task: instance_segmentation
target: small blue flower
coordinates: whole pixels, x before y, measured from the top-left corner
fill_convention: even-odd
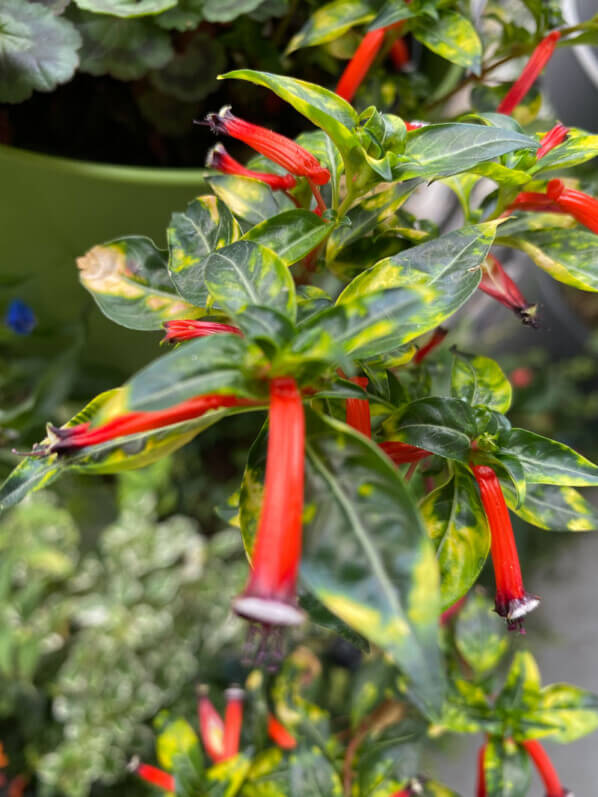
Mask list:
[[[27,335],[31,333],[35,327],[37,323],[35,315],[31,307],[23,301],[19,299],[13,299],[9,305],[5,317],[5,325],[18,335]]]

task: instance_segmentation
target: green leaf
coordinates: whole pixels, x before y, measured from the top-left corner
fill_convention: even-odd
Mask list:
[[[73,25],[65,19],[54,15],[51,10],[40,5],[14,0],[4,0],[0,9],[0,102],[20,103],[30,97],[34,91],[50,92],[58,85],[72,79],[79,62],[77,51],[81,45],[81,37]]]
[[[383,5],[380,11],[368,29],[370,31],[390,26],[402,20],[417,16],[421,13],[416,4],[410,4],[408,0],[388,0]]]
[[[332,225],[324,221],[316,214],[310,211],[301,209],[296,209],[283,212],[253,227],[243,236],[244,240],[252,241],[262,246],[270,249],[288,266],[300,260],[325,240],[332,230]]]
[[[541,687],[541,677],[536,661],[529,651],[519,651],[514,655],[513,660],[503,687],[496,700],[495,705],[497,710],[511,717],[513,713],[522,715],[536,706],[539,699]]]
[[[465,17],[453,11],[445,11],[440,13],[436,21],[416,22],[411,28],[414,37],[423,43],[426,47],[450,62],[470,68],[476,75],[480,75],[482,51],[482,45],[476,30],[471,22]]]
[[[296,315],[296,298],[293,278],[284,262],[270,249],[248,240],[241,240],[212,253],[206,258],[205,271],[205,281],[211,296],[217,304],[231,314],[241,312],[251,305],[264,305],[285,315],[293,321]]]
[[[393,466],[374,444],[335,420],[309,412],[306,444],[305,545],[301,568],[302,579],[323,604],[356,631],[384,650],[408,677],[414,700],[427,713],[438,712],[443,698],[444,682],[438,646],[438,571],[434,554],[410,494]]]
[[[528,483],[537,484],[550,484],[566,486],[589,486],[598,485],[598,467],[566,445],[534,433],[521,429],[513,429],[501,447],[501,452],[512,455],[520,460]]]
[[[89,74],[97,76],[108,74],[115,78],[128,81],[140,79],[152,69],[158,69],[166,65],[172,58],[174,54],[168,33],[155,26],[152,22],[146,19],[123,19],[118,16],[98,15],[82,11],[70,12],[83,39],[80,70]]]
[[[251,759],[241,753],[227,760],[212,766],[207,772],[207,782],[201,785],[207,790],[200,792],[208,797],[233,797],[238,794],[244,783],[251,767]],[[187,797],[196,797],[198,793],[197,789],[190,793]]]
[[[533,709],[526,714],[521,725],[517,730],[516,738],[521,739],[526,738],[530,739],[548,736],[561,743],[570,743],[598,729],[598,696],[584,689],[566,684],[551,684],[542,689],[539,700]]]
[[[529,175],[537,175],[550,170],[568,168],[578,165],[598,156],[598,136],[577,128],[569,128],[565,141],[550,151],[536,162],[529,170]]]
[[[179,293],[192,303],[200,307],[205,307],[208,297],[208,290],[205,284],[205,268],[208,255],[215,250],[231,244],[240,237],[240,229],[226,204],[214,196],[204,196],[193,200],[182,213],[173,213],[167,232],[169,252],[168,268],[173,282]]]
[[[247,69],[242,69],[227,73],[220,77],[247,80],[270,89],[313,123],[328,134],[342,155],[350,183],[356,168],[362,167],[365,161],[355,130],[358,123],[358,115],[350,104],[333,92],[311,83],[279,75]]]
[[[240,313],[236,314],[235,321],[246,337],[262,343],[272,344],[276,349],[291,340],[296,329],[286,316],[269,307],[254,305],[249,305]]]
[[[534,219],[535,214],[526,214],[525,219],[508,221],[500,231],[498,243],[519,249],[524,252],[540,267],[560,282],[584,290],[598,292],[598,235],[578,226],[573,229],[558,227],[543,229],[536,227],[555,217],[550,214],[540,214]],[[570,220],[566,219],[565,223],[570,224]]]
[[[476,435],[475,418],[469,406],[464,402],[458,399],[431,396],[410,402],[391,415],[382,425],[383,439],[401,441],[424,449],[440,456],[468,463],[471,453],[471,441]]]
[[[95,246],[83,256],[77,259],[80,281],[91,294],[102,311],[108,318],[130,329],[146,330],[161,329],[165,321],[180,318],[194,318],[200,315],[196,307],[182,300],[175,290],[170,278],[164,253],[156,248],[149,238],[132,236]]]
[[[455,352],[451,375],[451,394],[455,397],[460,398],[473,405],[483,405],[498,412],[505,413],[509,410],[512,399],[512,388],[511,384],[498,364],[492,359],[482,356],[470,356]]]
[[[18,464],[8,476],[0,487],[0,514],[21,501],[29,492],[34,492],[50,485],[60,474],[60,467],[56,461],[57,457],[54,455],[46,458],[29,457]]]
[[[248,14],[256,9],[262,2],[262,0],[204,0],[204,4],[202,9],[204,18],[209,22],[225,23],[237,19],[239,16]]]
[[[490,535],[487,520],[473,479],[465,468],[455,465],[453,478],[426,496],[420,505],[420,510],[429,534],[435,546],[441,577],[441,601],[443,610],[448,609],[475,584],[486,560],[490,546]]]
[[[186,755],[190,750],[198,744],[198,738],[196,733],[187,721],[183,719],[178,719],[169,723],[158,736],[156,742],[156,752],[159,765],[170,772],[174,767],[174,758],[181,755]]]
[[[349,210],[345,217],[350,223],[337,227],[333,232],[328,242],[326,250],[326,261],[332,261],[342,254],[342,249],[371,232],[379,224],[396,212],[420,183],[417,179],[404,183],[396,183],[387,189],[377,192]]]
[[[354,26],[370,21],[374,16],[375,3],[370,0],[334,0],[317,9],[299,31],[294,35],[286,49],[287,55],[301,48],[313,46],[330,42],[344,34]]]
[[[158,14],[176,5],[177,0],[73,0],[79,8],[99,14],[104,14],[116,17],[123,17],[127,18]]]
[[[297,295],[297,322],[302,323],[314,315],[332,307],[332,300],[328,293],[321,288],[311,285],[296,285]]]
[[[487,797],[526,797],[531,779],[531,771],[529,757],[526,751],[512,742],[499,739],[491,739],[487,745],[484,758],[484,772]]]
[[[456,311],[475,291],[482,276],[478,268],[486,256],[493,241],[496,227],[494,222],[473,226],[465,227],[383,260],[353,280],[341,294],[337,303],[346,310],[342,316],[330,314],[320,319],[325,329],[329,319],[332,336],[355,355],[363,358],[378,355],[410,341],[439,325]]]
[[[340,617],[333,613],[313,595],[308,592],[300,596],[299,601],[300,606],[309,614],[309,618],[311,622],[333,632],[334,634],[342,637],[352,645],[366,653],[369,652],[369,645],[366,639],[347,625]]]
[[[161,70],[155,71],[150,75],[150,81],[155,88],[164,93],[170,95],[183,102],[197,102],[212,93],[216,89],[218,73],[226,66],[226,53],[222,44],[216,39],[206,34],[196,33],[183,52],[176,54]],[[197,79],[201,74],[201,80]]]
[[[178,0],[177,5],[159,14],[154,17],[154,22],[159,26],[166,29],[174,29],[183,32],[189,30],[195,30],[199,25],[203,18],[202,11],[204,0]]]
[[[213,191],[232,212],[237,217],[252,226],[280,213],[295,207],[294,203],[281,192],[274,193],[270,187],[261,181],[250,178],[224,174],[210,176],[208,182]]]
[[[330,762],[323,752],[314,746],[305,747],[289,755],[286,789],[283,793],[289,797],[304,797],[308,795],[327,797],[342,797],[343,793],[342,781]]]
[[[480,163],[519,149],[534,149],[538,146],[536,140],[510,129],[463,123],[445,123],[426,126],[408,133],[406,150],[404,154],[393,168],[393,178],[403,180],[416,177],[427,178],[449,176],[472,169]]]
[[[230,394],[250,397],[254,395],[251,384],[245,377],[242,369],[250,344],[238,335],[230,334],[220,334],[189,341],[184,345],[160,357],[141,370],[129,380],[116,401],[105,409],[101,422],[124,411],[150,411],[164,409],[196,396],[211,394]]]
[[[494,670],[509,648],[508,638],[504,635],[504,622],[496,614],[492,603],[481,591],[474,591],[468,598],[458,615],[455,632],[455,644],[460,654],[477,676],[482,676]]]
[[[329,170],[331,177],[330,182],[321,187],[322,196],[329,207],[337,208],[338,202],[339,185],[343,164],[342,158],[339,151],[330,138],[322,129],[300,134],[296,140],[298,144],[304,147],[314,155],[322,165]]]
[[[525,521],[535,526],[552,531],[588,531],[598,529],[598,516],[593,506],[573,487],[565,487],[554,485],[530,484],[527,489],[525,497],[522,503],[518,506],[516,496],[508,489],[503,489],[509,507]]]

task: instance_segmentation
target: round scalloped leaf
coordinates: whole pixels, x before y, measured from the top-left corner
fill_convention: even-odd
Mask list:
[[[16,0],[4,0],[0,9],[0,101],[14,103],[28,99],[34,90],[48,92],[58,85],[71,79],[78,65],[77,51],[81,45],[81,37],[68,20],[54,16],[53,12],[37,3],[31,4]]]
[[[133,80],[141,78],[151,69],[159,69],[169,62],[174,55],[170,42],[169,34],[148,20],[124,19],[88,14],[84,12],[77,12],[72,16],[83,39],[83,47],[81,53],[81,71],[97,76],[107,74],[121,80]]]
[[[173,7],[177,4],[177,0],[75,0],[76,5],[80,8],[91,12],[124,18],[140,17],[142,16],[158,14]]]
[[[154,17],[156,24],[165,29],[173,29],[181,31],[194,30],[203,19],[203,0],[179,0],[178,4],[174,7]]]
[[[226,65],[226,56],[223,46],[215,39],[205,34],[200,34],[195,36],[184,52],[177,55],[160,70],[151,74],[150,80],[155,88],[184,102],[199,101],[211,93],[216,87],[218,75]]]
[[[203,14],[205,19],[210,22],[229,22],[241,16],[251,12],[261,5],[262,0],[205,0],[203,8]]]

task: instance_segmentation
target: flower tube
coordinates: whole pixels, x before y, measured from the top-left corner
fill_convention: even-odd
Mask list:
[[[417,351],[413,358],[415,363],[418,364],[422,362],[429,353],[441,343],[446,337],[448,333],[448,330],[441,327],[437,327],[429,341]]]
[[[246,177],[258,180],[268,185],[274,190],[281,190],[285,191],[293,188],[296,184],[296,178],[291,174],[281,175],[256,171],[249,169],[234,159],[226,150],[222,144],[217,144],[209,151],[206,161],[206,167],[215,169],[224,173]]]
[[[268,129],[248,122],[235,116],[231,113],[230,106],[225,106],[217,113],[207,114],[206,121],[212,132],[225,134],[242,141],[255,150],[284,168],[293,175],[306,177],[309,181],[317,186],[325,185],[330,179],[330,172],[320,164],[314,155],[291,139]]]
[[[346,423],[353,428],[371,439],[371,421],[369,399],[361,399],[349,398],[346,402]],[[365,389],[370,381],[365,377],[354,377],[349,380]]]
[[[51,442],[46,448],[31,453],[47,455],[54,452],[67,453],[88,446],[97,445],[114,439],[179,423],[199,417],[208,411],[225,407],[250,406],[258,404],[259,402],[230,395],[213,394],[195,397],[162,410],[142,412],[129,412],[97,427],[90,427],[89,423],[59,428],[49,425],[48,429]]]
[[[548,182],[546,193],[550,200],[554,201],[565,212],[570,214],[579,222],[595,233],[598,233],[598,200],[578,190],[566,188],[563,182],[558,179],[553,179]]]
[[[545,134],[542,138],[540,147],[537,151],[536,156],[537,160],[541,159],[545,155],[564,141],[568,135],[569,129],[560,123],[557,123],[552,129]]]
[[[385,441],[378,444],[379,446],[390,459],[397,465],[416,463],[425,458],[431,456],[431,452],[425,450],[409,444],[398,441]]]
[[[237,686],[234,686],[226,690],[225,696],[227,701],[226,706],[224,724],[223,760],[227,760],[238,754],[243,718],[243,708],[244,690]]]
[[[264,495],[257,533],[253,549],[251,573],[245,591],[233,601],[233,609],[241,617],[261,624],[265,627],[295,625],[303,621],[303,613],[297,606],[296,583],[301,554],[304,466],[304,415],[301,397],[294,378],[278,377],[270,381],[269,431]]]
[[[224,724],[221,717],[216,710],[208,696],[208,686],[203,684],[198,687],[198,702],[197,706],[199,727],[202,743],[206,752],[216,764],[224,759],[225,748],[224,745]]]
[[[523,617],[535,609],[539,604],[539,598],[528,594],[524,589],[518,555],[509,514],[498,477],[491,467],[479,465],[471,467],[478,484],[491,535],[491,553],[496,585],[495,611],[506,619],[509,630],[519,629],[523,632],[522,623]]]
[[[477,788],[476,797],[487,797],[485,773],[485,757],[487,745],[485,742],[480,748],[478,755],[477,784]]]
[[[546,789],[546,797],[572,797],[571,792],[561,784],[558,774],[545,750],[539,742],[535,740],[523,741],[523,745],[533,762],[543,782]]]
[[[488,255],[482,269],[482,279],[479,285],[480,290],[498,301],[519,316],[523,324],[536,328],[538,324],[536,317],[537,306],[529,304],[514,281],[510,278],[498,260],[493,255]]]
[[[554,31],[549,34],[537,45],[520,76],[507,93],[498,106],[497,111],[504,114],[510,114],[523,99],[552,56],[561,35],[559,31]]]
[[[271,714],[268,714],[267,731],[269,736],[281,749],[290,750],[294,749],[297,745],[296,740],[288,730]]]
[[[136,758],[129,763],[129,770],[134,773],[143,780],[165,791],[171,792],[175,792],[175,778],[170,774],[156,767],[141,762]]]
[[[336,93],[350,103],[367,74],[382,45],[385,35],[385,28],[380,28],[366,34],[363,38],[340,78],[336,88]]]
[[[172,320],[163,323],[166,333],[163,342],[178,343],[187,340],[211,335],[221,333],[230,333],[242,336],[242,332],[237,327],[217,322],[213,322],[193,320]]]

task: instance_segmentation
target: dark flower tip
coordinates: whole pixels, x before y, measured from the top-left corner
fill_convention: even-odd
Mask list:
[[[227,131],[226,119],[231,116],[231,105],[224,105],[217,113],[213,112],[207,114],[204,120],[193,120],[196,124],[208,126],[213,133],[226,133]]]
[[[540,322],[538,316],[539,313],[537,304],[533,304],[524,307],[518,308],[515,311],[525,326],[529,326],[534,329],[540,329]]]
[[[505,601],[497,597],[495,604],[495,610],[498,615],[506,619],[509,631],[513,631],[517,630],[521,633],[525,633],[523,622],[524,617],[530,613],[538,607],[541,599],[537,596],[525,593],[523,597],[510,599]]]
[[[243,665],[249,667],[264,667],[268,670],[274,672],[279,668],[284,656],[284,638],[281,626],[266,626],[261,623],[250,623],[241,659]]]

